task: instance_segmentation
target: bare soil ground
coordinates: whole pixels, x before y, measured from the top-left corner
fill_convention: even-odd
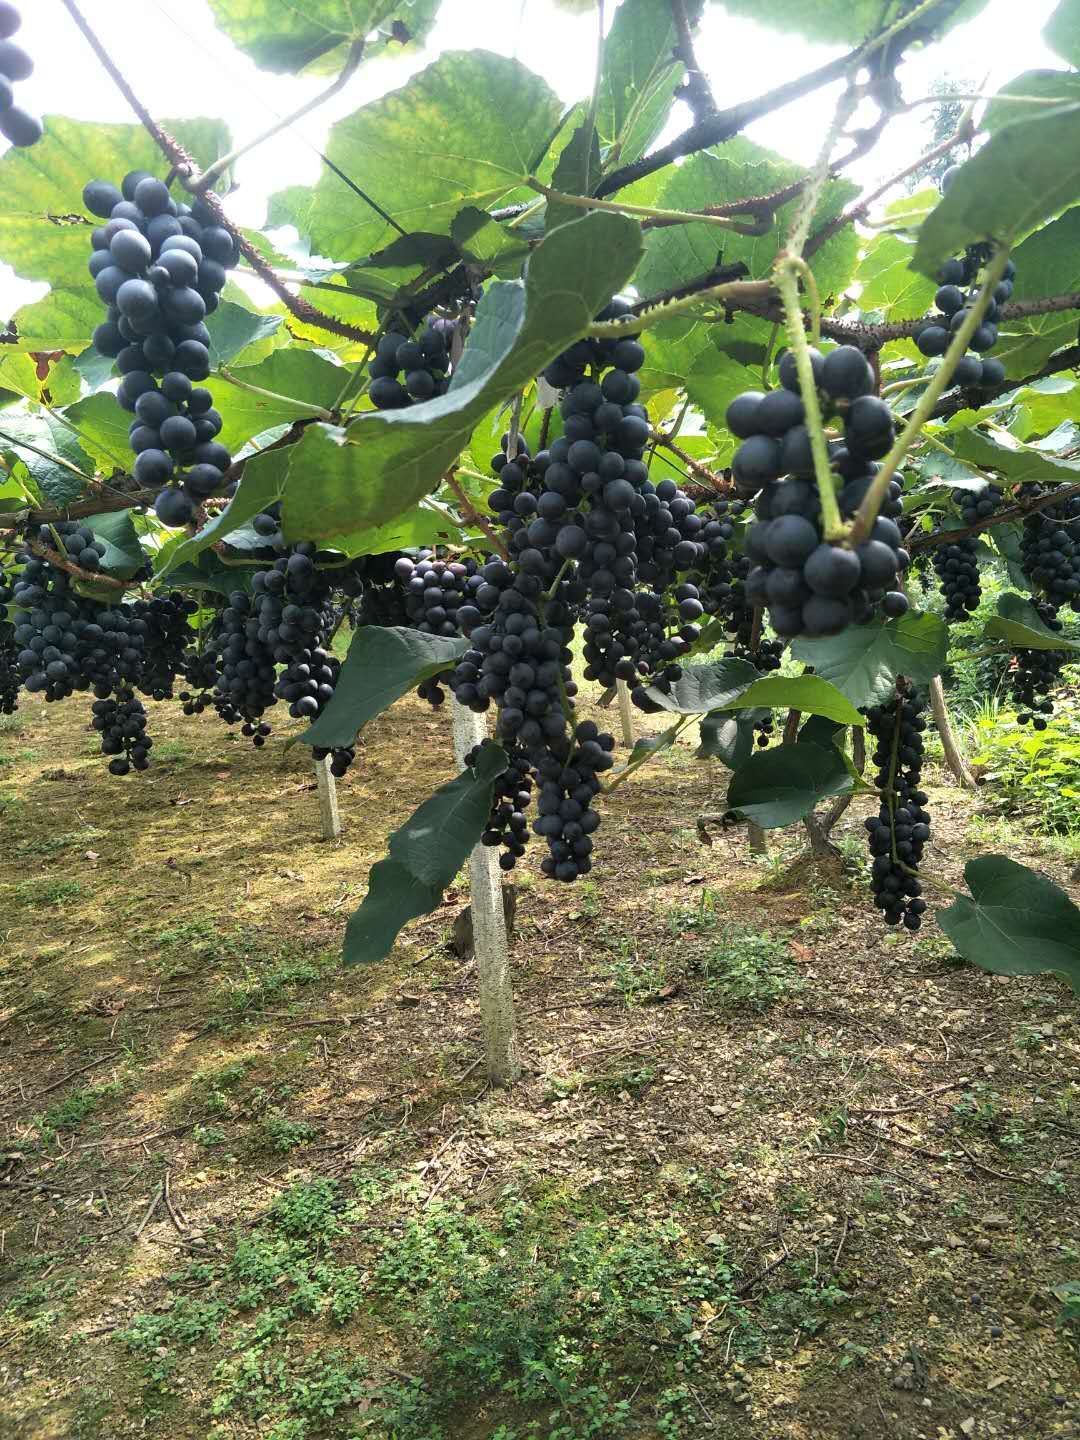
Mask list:
[[[151,705],[156,764],[143,777],[109,778],[79,703],[27,706],[0,734],[0,1112],[0,1436],[33,1437],[331,1437],[394,1440],[718,1436],[741,1440],[943,1440],[1080,1436],[1077,1332],[1060,1324],[1055,1288],[1080,1278],[1080,1028],[1075,998],[1053,978],[1004,980],[960,964],[933,924],[917,936],[883,934],[859,878],[797,865],[798,834],[772,835],[770,860],[754,860],[739,829],[701,845],[693,821],[722,794],[722,776],[680,747],[610,796],[589,883],[557,887],[528,864],[519,878],[514,973],[526,1077],[508,1093],[491,1093],[481,1076],[474,971],[445,945],[464,891],[408,930],[385,964],[344,973],[336,961],[342,930],[389,832],[451,768],[447,720],[409,699],[373,725],[341,795],[343,839],[322,843],[307,749],[255,751],[212,718]],[[954,880],[968,855],[970,800],[933,775],[934,867]],[[1007,851],[1066,883],[1068,866],[1016,828]],[[838,832],[854,859],[864,810],[855,805]]]

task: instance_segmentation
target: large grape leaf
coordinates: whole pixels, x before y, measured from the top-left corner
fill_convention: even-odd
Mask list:
[[[311,746],[329,747],[350,745],[362,727],[418,684],[452,667],[468,647],[467,640],[425,634],[408,628],[365,625],[355,631],[335,688],[333,698],[301,738]]]
[[[1020,595],[1012,592],[1006,592],[998,596],[996,606],[997,613],[987,621],[984,630],[984,638],[989,641],[1001,640],[1016,648],[1080,652],[1080,641],[1072,640],[1046,627],[1031,602]]]
[[[30,414],[9,411],[0,414],[0,448],[22,461],[41,495],[54,505],[62,507],[68,505],[84,492],[93,480],[94,468],[90,458],[79,443],[77,436],[56,416],[46,411]]]
[[[998,429],[991,433],[984,428],[961,430],[952,439],[957,456],[983,469],[998,472],[1012,482],[1059,480],[1074,484],[1080,482],[1080,462],[1062,460],[1040,446],[1023,444],[1007,431]]]
[[[516,190],[549,144],[563,107],[546,83],[518,62],[480,50],[446,53],[402,87],[334,124],[327,143],[327,158],[398,223],[390,223],[328,168],[309,192],[294,188],[272,198],[270,224],[293,223],[310,238],[315,252],[337,258],[359,258],[381,249],[405,230],[447,234],[455,216],[464,205],[492,206]]]
[[[167,167],[148,133],[139,125],[93,124],[60,116],[48,116],[44,138],[30,149],[9,149],[0,160],[0,255],[22,280],[46,281],[52,289],[44,298],[23,307],[14,318],[20,349],[83,351],[105,311],[87,269],[91,228],[102,222],[86,214],[81,194],[87,179],[100,178],[119,183],[125,173],[138,167],[163,175]],[[209,164],[228,148],[228,131],[220,121],[198,119],[161,122],[201,163]]]
[[[943,621],[931,613],[913,610],[900,619],[874,625],[850,627],[838,636],[825,639],[796,639],[791,646],[792,656],[812,666],[817,675],[829,681],[856,706],[862,707],[880,702],[891,692],[897,675],[904,675],[922,685],[941,672],[946,660],[948,644],[948,631]]]
[[[65,421],[78,437],[83,448],[99,468],[107,473],[117,470],[125,472],[129,470],[134,458],[129,447],[130,416],[122,409],[111,391],[101,390],[78,401],[63,411]]]
[[[1080,0],[1061,0],[1044,28],[1043,35],[1047,45],[1074,67],[1080,68]]]
[[[605,41],[596,117],[597,134],[605,151],[605,165],[608,170],[637,160],[660,134],[683,75],[683,66],[673,55],[677,37],[669,5],[651,0],[622,0]],[[701,9],[701,0],[693,0],[687,7],[688,19],[693,23]]]
[[[216,369],[223,365],[228,365],[250,347],[267,340],[279,330],[283,323],[280,316],[259,313],[224,299],[206,322],[210,337],[211,364]]]
[[[864,718],[849,700],[831,683],[819,675],[804,674],[799,676],[769,675],[756,680],[740,695],[716,708],[729,711],[760,707],[794,709],[809,715],[817,715],[845,726],[863,726]]]
[[[209,385],[224,421],[219,441],[234,453],[248,440],[275,426],[291,423],[320,410],[332,410],[353,378],[350,370],[313,351],[283,347],[258,364],[237,371],[237,385],[219,377]]]
[[[948,909],[936,911],[937,922],[965,960],[993,973],[1025,975],[1054,971],[1063,974],[1076,992],[1080,992],[1080,912],[1065,892],[1047,878],[1004,856],[986,855],[967,861],[964,874],[971,896],[959,896]]]
[[[743,261],[753,278],[766,278],[778,252],[785,242],[796,200],[779,209],[771,227],[763,236],[746,236],[705,223],[655,228],[647,233],[645,255],[634,284],[645,295],[679,285],[714,268],[722,251],[724,265]],[[659,193],[658,204],[664,208],[691,211],[770,193],[801,177],[805,169],[739,136],[718,150],[699,152],[673,171]],[[846,227],[815,253],[813,267],[823,301],[841,292],[849,283],[854,270],[858,245],[853,227]],[[851,182],[836,180],[826,183],[814,217],[814,228],[832,218],[859,192]]]
[[[1074,207],[1026,239],[1013,253],[1017,271],[1014,284],[1014,298],[1018,301],[1029,301],[1080,290],[1080,207]],[[1057,349],[1072,342],[1076,336],[1076,312],[1059,312],[1054,314],[1035,315],[1010,319],[1004,326],[993,355],[1005,362],[1009,376],[1018,377],[1036,372]]]
[[[827,0],[720,0],[729,13],[745,16],[763,25],[819,42],[857,44],[894,23],[916,6],[910,0]],[[928,28],[939,34],[957,23],[972,17],[986,4],[986,0],[941,0],[938,5],[920,18],[911,33],[924,37]]]
[[[825,797],[850,792],[854,783],[841,754],[833,747],[827,748],[808,742],[785,744],[755,753],[732,776],[727,795],[727,806],[766,829],[786,826],[808,814]]]
[[[390,837],[388,857],[374,864],[370,873],[368,894],[347,923],[344,957],[346,965],[375,962],[388,955],[399,932],[409,920],[436,909],[445,890],[480,839],[490,812],[495,778],[506,769],[507,757],[498,745],[485,745],[480,751],[475,769],[467,768],[440,789],[415,811],[405,825]]]
[[[729,708],[759,677],[759,672],[750,662],[736,657],[727,657],[719,661],[707,664],[682,666],[681,678],[673,683],[669,693],[650,685],[647,695],[657,706],[672,713],[704,715],[717,710]]]
[[[209,0],[216,24],[261,68],[278,73],[296,74],[305,70],[323,72],[339,68],[351,43],[367,37],[366,56],[375,56],[391,39],[403,43],[423,41],[434,22],[440,0],[307,0],[301,5],[292,0]]]
[[[346,429],[319,424],[308,427],[299,445],[294,448],[283,514],[286,535],[314,539],[386,524],[435,488],[448,466],[467,445],[473,428],[490,410],[528,382],[582,331],[605,301],[629,279],[640,252],[640,228],[627,217],[595,211],[552,232],[531,254],[524,282],[508,281],[489,284],[477,310],[476,320],[449,393],[404,410],[364,413]]]
[[[922,274],[933,277],[946,259],[973,243],[990,240],[1014,243],[1080,200],[1080,102],[1039,109],[995,130],[982,147],[963,165],[946,194],[922,224],[913,263]]]
[[[880,311],[884,321],[894,323],[920,316],[931,308],[936,288],[935,283],[911,269],[913,247],[910,242],[896,235],[885,233],[877,236],[869,243],[857,266],[853,280],[861,287],[858,297],[859,309]]]
[[[770,710],[762,708],[729,713],[718,711],[705,715],[700,722],[700,743],[696,754],[697,758],[717,758],[730,770],[737,770],[754,754],[755,726],[770,715]]]

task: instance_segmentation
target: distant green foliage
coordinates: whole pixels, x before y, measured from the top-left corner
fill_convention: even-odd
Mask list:
[[[1014,711],[1003,711],[978,718],[970,727],[969,760],[985,768],[985,794],[1008,811],[1022,814],[1036,830],[1048,833],[1071,834],[1080,833],[1080,721],[1073,715],[1057,715],[1042,732],[1017,724]]]

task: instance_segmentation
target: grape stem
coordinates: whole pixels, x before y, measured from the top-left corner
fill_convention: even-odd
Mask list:
[[[960,327],[954,335],[938,369],[910,415],[903,430],[884,460],[856,514],[850,536],[851,546],[859,544],[869,535],[892,480],[908,452],[931,415],[938,401],[950,384],[957,364],[963,356],[989,305],[996,287],[1003,277],[1009,258],[1009,245],[1002,245],[989,263],[979,293]]]
[[[584,332],[587,337],[598,339],[619,339],[637,334],[641,331],[696,306],[700,300],[713,300],[739,308],[752,308],[754,302],[767,302],[773,295],[773,286],[768,280],[748,281],[738,280],[705,287],[690,294],[664,300],[647,309],[637,311],[619,320],[596,322],[588,326]]]
[[[185,188],[194,194],[201,195],[244,155],[295,124],[337,94],[349,81],[361,62],[366,41],[362,38],[353,42],[340,73],[329,86],[286,117],[279,120],[267,130],[227,153],[198,175],[184,181]]]
[[[45,560],[55,567],[86,583],[124,591],[141,582],[126,582],[98,571],[87,571],[59,551],[36,542],[25,540],[25,547],[33,554]]]
[[[757,237],[768,233],[772,226],[772,216],[749,225],[743,224],[728,216],[634,205],[569,194],[544,185],[536,176],[523,176],[523,183],[550,201],[586,210],[597,210],[646,219],[660,219],[672,224],[685,224],[696,223],[717,226],[745,236]]]
[[[497,534],[487,519],[477,511],[452,469],[443,478],[456,499],[463,518],[468,524],[475,524],[488,541],[494,551],[505,562],[509,562],[509,553],[505,544]]]
[[[776,284],[783,302],[789,342],[795,358],[812,452],[821,508],[823,533],[827,541],[842,539],[847,529],[840,513],[830,464],[821,411],[798,286],[798,276],[803,263],[798,257],[784,253],[778,257],[775,269]]]

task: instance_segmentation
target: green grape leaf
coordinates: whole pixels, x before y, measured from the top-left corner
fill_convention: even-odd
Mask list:
[[[1080,207],[1073,207],[1026,239],[1012,254],[1017,268],[1013,300],[1029,301],[1080,290]],[[1010,377],[1022,377],[1038,371],[1057,349],[1075,340],[1077,331],[1076,312],[1055,313],[1011,318],[1003,328],[993,355],[1002,360]]]
[[[222,378],[212,379],[208,385],[224,421],[218,441],[234,453],[246,442],[269,429],[312,416],[315,411],[333,409],[353,379],[352,371],[311,350],[281,348],[257,365],[246,366],[236,373],[237,386]],[[257,394],[245,386],[251,386],[267,393]]]
[[[82,522],[92,530],[96,538],[106,545],[105,553],[101,558],[101,570],[118,578],[128,578],[141,568],[146,560],[129,510],[102,513]]]
[[[1080,68],[1080,0],[1061,0],[1043,30],[1043,38],[1048,46],[1075,68]]]
[[[700,723],[700,743],[696,754],[697,758],[717,758],[728,768],[734,771],[740,769],[754,752],[755,726],[771,714],[770,710],[761,708],[733,712],[713,711],[703,717]]]
[[[734,773],[728,788],[727,806],[766,829],[787,826],[811,812],[823,798],[850,792],[854,784],[842,757],[834,747],[827,748],[808,742],[785,744],[755,753]]]
[[[987,641],[1004,641],[1016,649],[1080,652],[1080,641],[1071,640],[1062,634],[1050,630],[1042,621],[1032,603],[1019,594],[1007,592],[997,596],[997,614],[989,619],[984,627],[983,638]]]
[[[404,85],[333,125],[325,150],[330,161],[398,223],[385,220],[364,197],[345,187],[338,175],[326,169],[312,191],[291,190],[271,200],[270,225],[293,222],[319,254],[342,259],[371,255],[406,230],[445,234],[463,206],[491,207],[512,196],[549,144],[559,122],[562,106],[545,82],[516,61],[483,51],[450,51]]]
[[[449,393],[403,410],[364,413],[345,429],[320,424],[310,425],[292,452],[292,473],[283,509],[286,536],[314,539],[386,525],[436,487],[446,470],[468,443],[475,425],[497,405],[525,385],[582,331],[605,302],[631,275],[640,250],[640,228],[626,217],[595,211],[552,232],[530,255],[524,282],[496,282],[487,286]]]
[[[424,680],[451,669],[469,645],[465,639],[428,635],[408,628],[364,625],[355,630],[332,697],[324,710],[300,737],[307,745],[325,747],[350,745],[359,731],[371,720]]]
[[[923,274],[933,278],[944,261],[971,244],[983,241],[1015,242],[1080,200],[1080,102],[1040,110],[999,128],[962,167],[949,189],[921,226],[913,266]]]
[[[631,163],[645,153],[661,133],[684,73],[682,64],[673,58],[677,37],[669,5],[650,0],[622,0],[605,41],[597,109],[597,128],[606,156],[606,170]],[[701,9],[701,0],[695,0],[685,8],[693,25]]]
[[[436,791],[389,840],[389,856],[372,866],[367,895],[347,924],[343,959],[346,965],[374,963],[388,955],[402,927],[410,920],[434,910],[485,829],[492,802],[495,778],[507,768],[507,756],[498,745],[486,745],[481,749],[475,769],[469,768]]]
[[[946,909],[936,911],[937,922],[964,959],[994,974],[1024,975],[1054,972],[1064,975],[1074,990],[1080,993],[1080,910],[1056,883],[1004,856],[986,855],[967,861],[964,874],[971,896],[960,896]]]
[[[634,283],[642,294],[653,294],[684,283],[714,269],[722,252],[724,265],[743,262],[754,279],[768,276],[777,253],[785,243],[797,199],[779,209],[769,230],[763,236],[744,236],[703,222],[652,229],[646,233],[646,251]],[[803,168],[739,136],[716,151],[702,151],[675,168],[659,193],[659,207],[691,211],[773,192],[802,176]],[[853,228],[849,226],[827,241],[814,256],[814,272],[824,304],[848,285],[854,272],[859,243]],[[828,181],[814,215],[813,229],[833,218],[859,191],[848,181]]]
[[[911,264],[914,248],[910,242],[896,235],[884,233],[871,240],[859,261],[853,280],[861,286],[857,303],[862,311],[879,310],[884,321],[894,323],[919,317],[931,309],[937,286],[934,282],[912,270]]]
[[[25,414],[9,411],[0,414],[0,450],[8,451],[21,460],[41,495],[58,507],[67,506],[84,493],[93,479],[94,469],[92,461],[70,428],[63,425],[57,417],[45,411],[34,414]],[[28,449],[30,444],[47,453],[43,455]]]
[[[206,322],[210,337],[209,347],[212,365],[215,370],[224,365],[228,365],[250,346],[258,344],[274,335],[283,324],[281,316],[260,314],[224,299]]]
[[[575,129],[569,142],[561,152],[552,178],[552,188],[567,194],[587,196],[593,193],[601,173],[600,147],[595,127],[586,119]],[[562,224],[581,217],[582,209],[561,202],[549,200],[545,208],[545,230],[549,231]]]
[[[770,709],[787,708],[825,717],[840,724],[860,726],[865,723],[864,718],[846,696],[832,684],[818,675],[805,674],[793,677],[769,675],[755,681],[735,699],[716,708],[728,711],[747,708],[764,707]]]
[[[759,672],[750,662],[734,657],[727,657],[719,661],[707,664],[682,666],[682,677],[672,684],[669,694],[651,685],[647,691],[649,698],[663,709],[673,713],[688,714],[705,714],[732,705],[759,677]]]
[[[997,430],[991,433],[981,428],[965,430],[955,435],[953,442],[957,455],[982,469],[997,472],[1012,482],[1059,479],[1070,483],[1080,483],[1080,463],[1062,460],[1054,456],[1044,445],[1026,446],[1007,431]]]
[[[908,0],[823,0],[721,0],[724,9],[733,14],[747,17],[759,24],[783,31],[785,35],[800,35],[815,42],[859,44],[898,21],[913,7]],[[984,7],[988,0],[939,0],[938,4],[903,34],[925,40],[973,17]]]
[[[82,447],[100,469],[108,473],[130,471],[134,458],[129,447],[130,415],[121,408],[112,392],[100,391],[80,400],[65,409],[64,418],[77,436]]]
[[[301,5],[292,0],[210,0],[214,21],[259,67],[276,73],[297,74],[303,71],[326,73],[342,67],[350,44],[366,38],[365,57],[373,57],[390,46],[423,42],[436,18],[439,0],[331,0],[307,0]]]
[[[21,279],[48,282],[50,293],[19,310],[13,321],[19,350],[82,352],[105,313],[87,269],[93,227],[103,222],[85,212],[81,193],[88,179],[103,178],[118,184],[126,172],[139,167],[163,175],[168,166],[142,125],[93,124],[60,116],[48,116],[44,138],[31,149],[9,149],[0,160],[0,253]],[[228,148],[228,133],[219,120],[162,121],[163,126],[204,164],[209,164]]]
[[[949,633],[943,621],[932,613],[913,610],[902,618],[866,626],[852,626],[837,636],[824,639],[796,639],[791,646],[791,656],[813,667],[816,675],[829,681],[858,708],[881,702],[891,693],[896,677],[902,674],[923,685],[942,671],[946,661]]]

